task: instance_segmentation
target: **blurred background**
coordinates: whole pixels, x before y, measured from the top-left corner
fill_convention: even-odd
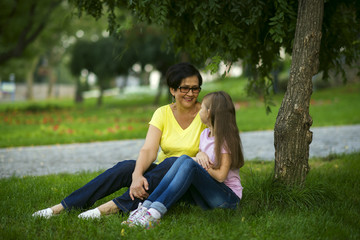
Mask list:
[[[184,61],[190,62],[200,69],[204,80],[199,100],[210,91],[226,90],[235,102],[238,126],[243,131],[269,130],[273,129],[280,104],[287,86],[291,61],[291,56],[282,48],[271,63],[272,69],[260,85],[254,84],[254,66],[246,65],[246,61],[241,59],[225,63],[218,56],[198,59],[184,49],[175,48],[171,40],[176,32],[167,32],[164,27],[146,23],[140,19],[122,2],[125,7],[115,7],[116,15],[111,17],[109,9],[103,8],[104,3],[95,1],[39,0],[23,1],[5,0],[0,3],[0,147],[25,146],[50,144],[144,138],[147,130],[147,124],[157,106],[172,102],[164,79],[167,68],[176,63]],[[359,78],[356,67],[350,68],[340,59],[347,77],[347,85],[344,86],[343,75],[331,70],[326,74],[324,82],[322,72],[313,77],[313,91],[310,112],[316,126],[356,124],[360,123],[359,104]],[[208,46],[198,46],[201,52]],[[81,6],[85,6],[87,10],[81,11]],[[191,37],[181,35],[180,39]],[[180,19],[186,23],[187,19]]]
[[[175,51],[169,39],[169,35],[156,25],[147,25],[135,19],[128,9],[119,10],[117,14],[120,25],[115,33],[110,36],[108,29],[108,19],[105,15],[97,20],[93,17],[85,14],[79,15],[76,8],[67,1],[51,0],[41,0],[37,1],[2,1],[0,11],[0,102],[70,98],[79,103],[88,98],[97,98],[97,104],[101,106],[104,96],[124,96],[130,93],[153,94],[155,105],[159,102],[160,94],[167,94],[164,81],[164,76],[168,67],[173,64],[182,61],[190,61],[202,70],[206,63],[198,62],[190,58],[188,53]],[[285,91],[291,58],[283,52],[276,69],[272,72],[274,82],[273,89],[275,93]],[[247,77],[246,67],[239,61],[233,63],[226,75],[233,77]],[[332,76],[329,81],[321,81],[321,74],[314,79],[315,88],[322,88],[341,84],[342,80]],[[205,81],[215,81],[226,71],[227,66],[221,63],[218,73],[212,74],[207,71],[202,71]],[[349,69],[348,78],[350,82],[360,80],[355,71]]]
[[[161,94],[167,94],[167,89],[163,93],[164,84],[164,76],[168,67],[180,61],[191,61],[185,52],[181,53],[175,53],[167,34],[157,26],[140,23],[125,9],[119,13],[121,25],[117,33],[109,36],[107,16],[98,19],[85,15],[80,16],[76,13],[76,9],[68,1],[58,1],[42,0],[28,2],[6,1],[2,2],[1,12],[0,59],[0,102],[71,98],[79,103],[88,98],[98,98],[97,104],[102,105],[102,96],[121,96],[130,93],[150,93],[154,95],[154,102],[157,103]],[[234,64],[230,74],[240,76],[242,72],[241,64]],[[206,80],[211,81],[219,76],[204,72]],[[195,62],[200,68],[204,65]],[[224,71],[225,65],[219,70]]]

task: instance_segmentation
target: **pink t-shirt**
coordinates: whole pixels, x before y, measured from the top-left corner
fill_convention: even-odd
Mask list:
[[[215,154],[214,150],[215,144],[215,139],[214,137],[210,137],[210,130],[211,129],[207,128],[201,133],[200,138],[200,143],[199,147],[200,151],[204,152],[209,156],[210,160],[214,163],[215,159]],[[242,188],[239,173],[239,169],[230,169],[228,173],[227,179],[223,183],[228,186],[241,200],[242,196]],[[223,148],[220,153],[227,153],[227,151]]]

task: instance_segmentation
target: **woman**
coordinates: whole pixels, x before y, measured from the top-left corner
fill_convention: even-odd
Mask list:
[[[61,212],[65,209],[70,210],[74,208],[80,209],[89,208],[98,200],[113,193],[123,187],[129,187],[128,191],[121,196],[110,201],[94,209],[85,212],[79,215],[80,218],[98,218],[102,215],[110,214],[120,211],[127,212],[136,209],[139,203],[148,197],[158,184],[177,158],[184,154],[191,156],[195,156],[198,150],[200,134],[206,127],[200,120],[199,112],[201,105],[197,100],[202,84],[202,78],[199,72],[195,67],[188,63],[179,63],[169,68],[166,75],[167,83],[175,103],[163,106],[157,109],[149,123],[149,127],[144,144],[140,151],[137,161],[133,160],[123,161],[101,174],[84,186],[72,193],[58,204],[46,209],[35,212],[32,216],[36,216],[48,218]],[[153,164],[157,158],[160,165]],[[158,155],[159,146],[162,149]]]

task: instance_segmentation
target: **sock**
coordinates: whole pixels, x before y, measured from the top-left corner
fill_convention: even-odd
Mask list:
[[[91,219],[100,218],[101,214],[101,213],[98,208],[94,208],[96,209],[89,210],[78,215],[79,218],[87,219]]]
[[[157,219],[160,219],[161,217],[161,213],[157,210],[154,208],[150,208],[148,211],[151,215],[152,216]]]
[[[53,210],[50,208],[46,208],[48,209],[45,209],[38,211],[31,215],[34,217],[40,217],[49,218],[53,216],[54,214],[53,215]]]
[[[147,200],[146,200],[142,203],[142,207],[144,207],[148,209],[149,209],[152,203],[151,201]]]

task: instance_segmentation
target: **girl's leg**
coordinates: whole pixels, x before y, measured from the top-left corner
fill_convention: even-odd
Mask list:
[[[148,193],[150,194],[156,189],[163,178],[168,172],[169,170],[177,159],[177,157],[171,157],[166,159],[155,167],[145,173],[144,176],[147,180],[149,184],[149,188]],[[138,206],[141,201],[140,199],[135,198],[135,200],[132,200],[129,195],[129,190],[127,190],[123,195],[114,199],[113,200],[117,207],[119,209],[123,212],[127,212],[135,210]]]
[[[228,187],[223,183],[217,182],[214,178],[212,182],[209,186],[209,188],[204,188],[201,182],[195,181],[191,186],[190,191],[193,199],[196,203],[198,205],[204,209],[225,208],[235,209],[240,201],[239,197]]]
[[[177,160],[154,191],[148,198],[144,203],[144,207],[148,208],[153,207],[154,202],[159,202],[161,203],[156,209],[163,215],[171,205],[181,198],[185,193],[188,189],[191,183],[191,178],[189,182],[185,182],[186,178],[185,175],[189,173],[192,167],[196,165],[192,165],[194,163],[198,164],[189,156],[183,155],[177,159]]]
[[[192,165],[193,159],[184,155],[179,157],[164,177],[158,186],[143,204],[137,211],[134,215],[130,215],[127,221],[128,226],[136,225],[148,228],[158,223],[161,216],[165,214],[170,205],[182,197],[187,190],[190,184],[183,182],[185,179],[184,177],[180,178],[179,175],[184,176],[188,172]],[[166,202],[161,202],[164,195],[169,197],[165,200],[170,200],[171,203],[165,206]],[[172,185],[177,185],[172,188],[171,190]]]
[[[148,208],[152,202],[158,198],[166,189],[173,180],[179,169],[182,164],[184,158],[190,158],[184,154],[183,156],[179,157],[167,172],[153,192],[150,195],[143,205],[144,207]]]
[[[157,195],[151,194],[148,199],[152,202],[150,207],[156,209],[163,215],[190,187],[196,189],[196,194],[199,199],[207,204],[210,208],[221,207],[228,207],[232,208],[235,207],[239,200],[237,196],[224,184],[216,181],[197,163],[189,157],[183,157],[180,162],[175,162],[180,165],[172,179],[166,188],[161,189],[161,193]],[[154,192],[157,192],[157,188]]]

